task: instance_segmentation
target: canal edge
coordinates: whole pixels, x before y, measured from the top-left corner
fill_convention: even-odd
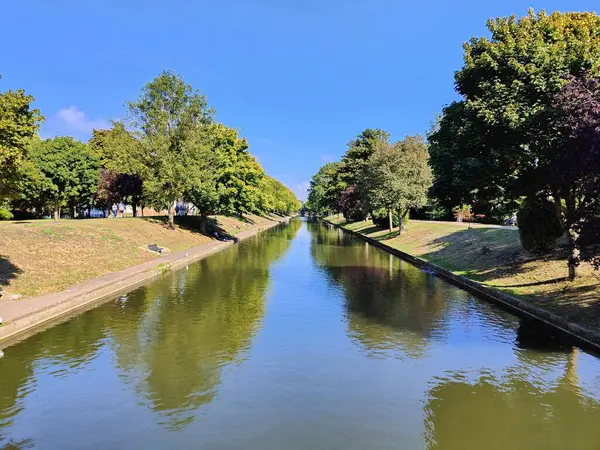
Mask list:
[[[244,230],[235,236],[236,241],[214,241],[184,250],[153,260],[96,278],[70,287],[62,291],[21,300],[12,300],[17,303],[23,302],[24,314],[0,325],[0,349],[8,346],[57,324],[87,310],[107,302],[120,294],[126,293],[171,271],[176,270],[230,247],[239,241],[245,240],[255,236],[262,232],[288,222],[291,218],[282,218],[277,221],[248,230]]]
[[[430,271],[453,284],[479,296],[488,301],[503,307],[518,316],[528,318],[542,323],[577,342],[580,346],[600,355],[600,333],[583,327],[543,308],[529,303],[516,297],[486,286],[462,276],[456,274],[446,269],[366,236],[356,231],[348,229],[340,225],[323,218],[318,218],[323,222],[342,230],[398,257],[420,268]]]

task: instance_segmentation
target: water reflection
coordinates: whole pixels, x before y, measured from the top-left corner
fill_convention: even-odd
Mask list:
[[[293,220],[290,225],[278,227],[177,272],[167,274],[164,279],[140,288],[127,295],[48,330],[6,350],[6,357],[0,360],[0,445],[10,445],[3,441],[2,431],[11,425],[14,418],[20,412],[27,397],[35,388],[36,381],[42,373],[57,377],[74,375],[97,357],[100,350],[108,344],[113,351],[116,364],[124,381],[132,386],[145,404],[162,416],[161,422],[170,429],[178,429],[194,420],[196,409],[214,399],[220,379],[222,366],[242,360],[261,321],[264,311],[265,294],[269,284],[269,267],[286,252],[301,223]]]
[[[500,373],[480,372],[473,377],[461,372],[448,373],[443,377],[436,377],[429,390],[425,408],[425,423],[427,448],[432,449],[554,449],[597,449],[600,442],[600,402],[582,394],[577,371],[578,350],[574,349],[558,359],[554,358],[555,363],[559,361],[563,371],[549,380],[533,377],[527,365],[510,366]]]
[[[312,241],[311,252],[314,259],[344,291],[346,302],[349,335],[373,355],[377,355],[384,351],[383,357],[393,351],[400,357],[406,356],[414,358],[422,357],[434,332],[442,339],[445,328],[444,317],[449,304],[446,300],[445,284],[437,278],[411,266],[390,254],[343,234],[337,229],[314,222],[308,225],[316,237]]]
[[[335,228],[294,220],[289,226],[276,229],[195,264],[7,349],[0,363],[0,448],[17,448],[170,448],[300,449],[313,448],[375,449],[592,448],[600,441],[600,361],[537,328]]]

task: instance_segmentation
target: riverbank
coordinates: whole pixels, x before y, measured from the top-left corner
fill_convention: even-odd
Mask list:
[[[176,231],[171,231],[164,226],[166,218],[160,217],[112,219],[60,220],[43,220],[0,222],[0,286],[12,297],[27,298],[60,291],[77,284],[158,258],[158,254],[147,251],[147,245],[155,244],[173,253],[211,242],[211,237],[201,234],[195,217],[177,216]],[[257,216],[248,216],[242,219],[218,216],[210,220],[210,226],[222,233],[233,235],[256,226],[264,226],[274,221],[270,219]]]
[[[71,285],[68,289],[43,295],[19,299],[0,299],[0,315],[5,323],[0,328],[0,342],[16,337],[49,322],[90,305],[97,303],[159,276],[166,271],[184,266],[232,245],[233,240],[221,241],[201,235],[180,225],[176,231],[166,230],[160,222],[137,219],[126,219],[120,220],[98,219],[103,224],[91,224],[96,220],[82,221],[47,222],[43,224],[32,224],[43,228],[34,231],[52,230],[56,233],[63,228],[65,233],[72,237],[79,236],[89,227],[93,229],[95,225],[100,242],[103,242],[102,236],[120,229],[127,230],[134,235],[138,234],[136,238],[126,238],[124,233],[115,234],[119,239],[112,239],[122,245],[118,247],[124,251],[128,250],[147,260],[139,264],[131,265],[121,270],[109,272],[85,281]],[[278,225],[288,219],[270,219],[249,218],[243,223],[230,219],[218,223],[231,228],[236,240],[243,240],[253,236],[261,231]],[[164,241],[153,242],[165,247],[164,242],[169,242],[173,251],[162,255],[154,254],[135,246],[138,241],[148,237],[147,225],[152,226],[153,238],[164,236]],[[93,264],[103,253],[90,260],[71,254],[70,261],[57,261],[57,265],[77,264],[84,267],[85,273],[93,273],[93,270],[106,270],[107,265],[92,270]],[[56,247],[67,246],[67,239],[63,236],[62,240],[55,235],[57,242]],[[41,259],[44,252],[43,243],[38,243],[37,248]],[[129,259],[121,260],[120,264],[130,261],[136,256],[129,255]],[[11,224],[4,224],[2,230],[9,229]],[[201,245],[188,245],[198,241]],[[24,271],[16,274],[20,276],[28,272]],[[12,223],[16,227],[23,224]],[[0,246],[4,252],[6,247]]]
[[[444,277],[484,296],[538,318],[590,342],[596,349],[600,348],[600,280],[592,268],[583,266],[578,280],[571,282],[566,279],[566,264],[560,247],[556,253],[543,258],[536,258],[522,251],[517,229],[478,224],[469,229],[467,224],[410,221],[405,232],[401,234],[380,229],[369,222],[346,223],[343,218],[329,217],[326,221],[351,232],[418,265],[432,270]]]

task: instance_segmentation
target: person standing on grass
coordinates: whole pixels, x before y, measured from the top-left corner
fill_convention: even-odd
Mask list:
[[[117,218],[117,214],[118,208],[116,202],[114,205],[113,203],[111,210],[112,208],[113,217],[116,218]]]
[[[122,218],[124,217],[125,207],[124,203],[122,202],[120,202],[118,206],[119,208],[120,217]]]

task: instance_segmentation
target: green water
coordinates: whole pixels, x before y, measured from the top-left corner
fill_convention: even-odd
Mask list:
[[[600,359],[550,337],[543,331],[449,284],[340,231],[321,224],[298,219],[185,268],[6,349],[0,363],[0,448],[73,449],[398,449],[600,449]]]

